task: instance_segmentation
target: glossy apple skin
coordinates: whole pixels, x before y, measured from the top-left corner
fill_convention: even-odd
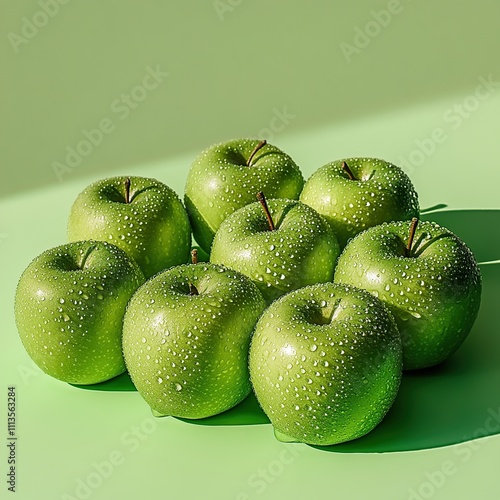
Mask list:
[[[295,200],[275,199],[267,202],[276,230],[270,231],[266,217],[259,202],[252,203],[233,213],[222,223],[215,237],[210,257],[211,262],[225,265],[250,277],[257,286],[268,303],[291,290],[315,283],[332,281],[335,264],[340,253],[340,249],[335,235],[324,218],[308,206]]]
[[[371,431],[382,420],[394,401],[400,384],[402,365],[401,341],[394,319],[382,303],[367,292],[349,286],[325,283],[308,286],[291,292],[272,303],[259,319],[252,340],[249,359],[251,379],[257,399],[274,426],[276,438],[285,441],[294,441],[317,445],[332,445],[360,437]]]
[[[126,176],[103,179],[92,184],[79,194],[71,209],[68,225],[68,237],[70,241],[92,239],[110,242],[126,251],[139,265],[147,278],[164,269],[188,262],[191,245],[191,230],[187,214],[177,194],[169,187],[157,180],[143,177],[130,177],[130,203],[125,203],[125,182]]]
[[[15,316],[20,337],[26,350],[35,363],[46,373],[60,380],[74,384],[93,384],[113,378],[125,371],[121,342],[123,318],[128,301],[137,288],[144,282],[144,276],[136,263],[122,250],[111,244],[97,241],[81,241],[67,244],[45,251],[31,262],[20,277],[15,296]]]
[[[300,196],[300,200],[315,209],[328,220],[337,235],[341,248],[344,248],[348,240],[369,227],[390,221],[405,220],[419,216],[419,206],[417,194],[409,177],[398,167],[386,161],[374,158],[348,158],[329,163],[320,168],[308,179]],[[341,166],[345,160],[357,180],[351,180]]]
[[[480,270],[470,249],[453,233],[435,223],[420,221],[415,234],[412,257],[404,256],[409,234],[410,222],[393,222],[371,228],[360,234],[347,245],[339,259],[334,281],[364,288],[382,300],[392,312],[397,322],[403,340],[404,366],[407,370],[425,368],[439,364],[451,356],[463,342],[470,331],[478,313],[481,295],[481,281]]]
[[[239,208],[255,201],[257,192],[263,191],[267,198],[281,198],[298,199],[304,183],[300,170],[290,156],[271,144],[266,144],[255,154],[250,167],[245,164],[260,140],[240,139],[213,145],[202,152],[195,160],[190,169],[186,183],[184,199],[196,241],[209,254],[215,233],[224,219]]]
[[[212,416],[232,407],[244,399],[251,391],[248,369],[248,351],[251,335],[258,318],[266,306],[261,294],[249,279],[233,270],[207,263],[177,266],[155,276],[145,283],[131,299],[124,320],[123,349],[127,367],[137,390],[156,414],[196,419]],[[198,289],[198,295],[190,295],[189,282]]]

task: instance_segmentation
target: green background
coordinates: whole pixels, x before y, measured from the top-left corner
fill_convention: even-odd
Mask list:
[[[1,317],[0,378],[4,393],[0,405],[0,437],[5,443],[7,386],[16,384],[18,396],[18,498],[57,499],[72,498],[110,499],[158,495],[174,499],[279,499],[304,497],[405,499],[418,498],[459,499],[498,497],[500,437],[500,424],[490,418],[500,412],[500,347],[498,317],[500,242],[495,232],[499,225],[500,83],[498,22],[500,5],[493,0],[466,3],[422,0],[340,2],[188,1],[183,2],[67,0],[44,19],[42,1],[0,1],[0,191]],[[447,210],[428,215],[461,234],[482,262],[498,261],[481,266],[486,289],[479,319],[466,343],[444,367],[424,374],[406,376],[396,406],[379,428],[363,440],[327,451],[307,446],[279,444],[251,399],[229,414],[198,425],[171,418],[156,420],[126,380],[93,390],[75,388],[47,377],[32,365],[17,336],[13,315],[13,296],[18,277],[34,256],[65,241],[67,216],[74,198],[91,181],[113,174],[146,175],[160,179],[182,194],[188,168],[197,153],[213,142],[239,137],[263,137],[290,153],[307,177],[319,166],[334,159],[358,155],[381,157],[403,166],[414,181],[423,208],[446,203]],[[68,148],[77,148],[84,136],[106,118],[112,128],[78,165],[57,177],[53,162],[64,163]],[[138,90],[151,67],[168,73],[153,90]],[[7,472],[7,447],[1,446],[0,471]],[[123,93],[141,97],[124,111]],[[93,487],[78,490],[79,481],[89,480]],[[116,459],[112,471],[101,463]],[[26,28],[35,19],[42,27]]]

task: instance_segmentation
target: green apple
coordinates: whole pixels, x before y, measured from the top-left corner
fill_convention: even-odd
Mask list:
[[[137,288],[144,282],[144,276],[137,264],[122,250],[111,244],[98,241],[80,241],[66,244],[46,251],[34,259],[24,271],[19,281],[15,296],[15,317],[20,337],[26,350],[35,363],[46,373],[60,380],[75,384],[93,384],[113,378],[125,371],[121,339],[123,318],[128,301]]]
[[[302,175],[298,167],[290,157],[278,148],[263,141],[247,139],[240,139],[214,145],[202,152],[195,160],[190,169],[185,188],[185,203],[191,222],[194,236],[198,244],[209,254],[215,233],[224,219],[238,209],[254,201],[257,191],[264,191],[269,198],[283,198],[298,199],[304,183]]]
[[[340,250],[336,237],[325,219],[310,207],[296,200],[280,199],[265,200],[262,193],[258,193],[261,201],[252,203],[231,214],[221,225],[215,236],[210,257],[211,262],[225,265],[242,273],[251,278],[258,287],[268,303],[291,290],[315,283],[332,281],[334,269]]]
[[[90,239],[106,241],[112,243],[126,251],[139,265],[147,278],[162,270],[179,264],[188,262],[191,245],[191,231],[187,214],[180,199],[173,190],[164,184],[154,179],[139,177],[112,177],[95,182],[82,191],[72,206],[68,224],[68,235],[70,241]]]
[[[321,283],[290,292],[272,303],[259,319],[252,339],[249,357],[251,381],[259,403],[273,425],[276,437],[282,441],[292,441],[318,445],[332,445],[360,437],[371,431],[382,420],[394,401],[400,384],[402,369],[402,352],[401,341],[394,319],[382,302],[365,291],[348,286],[331,283]]]
[[[397,322],[402,337],[405,369],[419,369],[439,364],[453,354],[469,333],[478,313],[481,294],[481,280],[479,268],[471,251],[462,240],[445,228],[431,222],[419,222],[415,218],[412,222],[406,221],[387,223],[368,229],[356,237],[347,245],[339,259],[334,281],[364,288],[382,300],[392,312]]]
[[[265,307],[261,294],[249,279],[237,272],[221,266],[201,263],[178,266],[158,274],[145,283],[133,296],[128,306],[124,320],[123,349],[127,368],[138,391],[156,415],[168,415],[193,419],[208,417],[222,412],[234,406],[245,398],[251,390],[248,368],[248,352],[251,335],[258,319]]]
[[[419,215],[418,197],[410,179],[399,167],[383,160],[372,158],[350,158],[329,163],[318,169],[305,183],[300,200],[316,210],[327,218],[337,235],[341,248],[344,248],[348,240],[369,227],[390,221],[410,219]]]

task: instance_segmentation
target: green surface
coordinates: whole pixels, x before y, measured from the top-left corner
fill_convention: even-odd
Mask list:
[[[487,0],[472,3],[400,1],[401,11],[348,62],[339,44],[353,43],[356,27],[363,29],[375,12],[389,7],[386,1],[334,5],[330,2],[184,2],[69,2],[16,53],[7,35],[21,32],[24,15],[31,19],[42,7],[35,1],[16,2],[9,0],[0,4],[1,59],[0,130],[1,137],[0,272],[2,277],[0,375],[4,393],[0,407],[0,435],[5,441],[7,386],[16,384],[18,400],[18,492],[19,499],[117,498],[132,499],[154,494],[173,499],[283,499],[303,497],[393,499],[433,498],[455,500],[497,498],[500,485],[498,474],[499,436],[500,427],[500,333],[497,319],[500,275],[499,200],[500,171],[495,160],[499,157],[500,75],[498,68],[500,4]],[[113,390],[85,390],[53,380],[33,367],[18,338],[14,323],[13,300],[17,278],[35,255],[66,240],[66,220],[74,198],[88,183],[111,174],[155,176],[182,194],[190,162],[209,144],[234,137],[261,135],[291,155],[308,178],[317,167],[334,159],[352,156],[377,156],[404,167],[414,182],[423,208],[446,203],[446,211],[426,214],[462,235],[481,261],[498,261],[480,266],[485,285],[480,316],[468,340],[447,364],[426,373],[406,375],[396,404],[380,427],[363,439],[334,449],[279,443],[252,398],[228,414],[195,423],[172,418],[155,419],[125,376],[112,384]],[[79,165],[57,178],[51,163],[64,161],[67,146],[74,147],[83,139],[82,129],[92,129],[108,117],[115,126]],[[170,73],[124,120],[110,105],[143,81],[150,65]],[[2,475],[7,472],[7,450],[4,446],[0,461]],[[229,7],[221,21],[214,6],[225,3]],[[78,485],[87,480],[93,485],[89,491]]]

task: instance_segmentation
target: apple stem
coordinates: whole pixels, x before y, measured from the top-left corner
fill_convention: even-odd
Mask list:
[[[252,160],[255,155],[261,148],[267,144],[267,141],[265,140],[261,140],[255,147],[251,153],[246,163],[246,166],[251,166],[251,164]]]
[[[192,249],[191,252],[191,256],[192,264],[197,264],[198,262],[198,253],[197,249]]]
[[[193,265],[197,264],[198,262],[198,253],[197,249],[192,249],[191,252],[191,260]],[[194,295],[199,295],[199,293],[196,287],[193,283],[189,282],[189,294],[193,296]]]
[[[91,244],[87,249],[83,255],[78,267],[81,269],[83,269],[87,260],[91,253],[96,247],[97,245],[95,244]]]
[[[418,218],[414,217],[411,221],[409,236],[406,248],[406,256],[411,256],[412,247],[415,234],[417,226],[419,221]]]
[[[342,163],[342,168],[347,174],[350,180],[357,180],[347,163],[344,160]]]
[[[331,323],[340,311],[341,305],[341,300],[339,297],[335,302],[331,313],[329,318],[329,322]]]
[[[258,192],[257,194],[257,198],[261,204],[261,205],[266,216],[269,228],[270,232],[271,231],[275,230],[275,226],[270,213],[265,196],[263,192]]]
[[[130,203],[130,189],[131,181],[129,177],[127,177],[124,182],[125,192],[125,203]]]

